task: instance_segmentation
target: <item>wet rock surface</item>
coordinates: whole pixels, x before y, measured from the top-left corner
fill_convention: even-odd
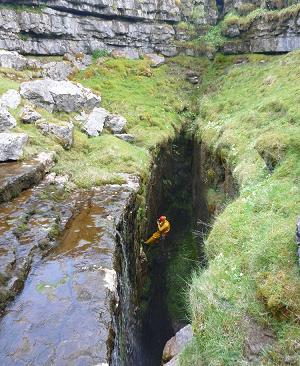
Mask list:
[[[23,190],[28,188],[40,182],[44,176],[54,164],[54,153],[40,153],[37,157],[30,160],[22,163],[16,162],[4,163],[0,164],[0,202],[7,201],[16,196]]]
[[[115,249],[116,224],[120,221],[128,200],[138,187],[137,182],[129,184],[104,186],[86,195],[71,196],[56,206],[56,214],[62,215],[62,222],[67,228],[63,234],[57,241],[57,245],[44,259],[34,256],[28,279],[22,292],[8,308],[0,323],[0,363],[7,366],[32,364],[39,365],[94,365],[108,362],[108,340],[111,335],[111,313],[118,300],[116,293],[116,274],[113,268]],[[35,191],[27,193],[29,197],[26,204],[36,202],[42,213],[35,218],[40,223],[31,227],[48,234],[53,202],[46,200],[35,202],[39,188]],[[32,236],[28,242],[28,235],[33,231],[29,229],[16,240],[25,240],[27,252],[32,245]],[[71,213],[76,201],[82,204],[76,216],[69,220]],[[12,229],[5,227],[2,231],[2,237]],[[22,246],[16,243],[15,253]]]

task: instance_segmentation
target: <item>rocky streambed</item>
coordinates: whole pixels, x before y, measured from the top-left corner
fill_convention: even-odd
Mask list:
[[[0,364],[5,365],[91,365],[108,362],[112,349],[114,333],[112,316],[118,303],[114,265],[116,258],[116,228],[124,213],[131,196],[139,187],[138,182],[128,176],[128,183],[121,185],[109,185],[87,192],[74,191],[64,198],[64,190],[59,191],[60,181],[50,183],[46,180],[34,188],[24,192],[16,199],[0,206],[1,216],[1,297],[4,313],[0,323]],[[7,308],[4,307],[22,288],[25,281],[24,289]]]

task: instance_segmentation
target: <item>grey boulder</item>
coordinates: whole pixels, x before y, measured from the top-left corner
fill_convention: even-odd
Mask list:
[[[62,61],[59,62],[51,62],[46,64],[42,66],[43,70],[42,74],[44,78],[45,77],[49,77],[51,79],[60,81],[63,80],[67,80],[70,75],[72,74],[73,70],[72,64]]]
[[[48,135],[52,135],[59,140],[59,141],[65,149],[70,149],[73,144],[74,125],[72,123],[68,123],[65,125],[58,125],[44,121],[41,121],[36,123],[36,127],[41,130],[43,134]]]
[[[149,53],[151,54],[145,54],[145,57],[149,59],[151,63],[151,67],[158,67],[163,64],[165,63],[165,57],[154,53]]]
[[[81,53],[74,54],[70,53],[66,53],[63,58],[66,61],[70,62],[75,68],[79,70],[83,70],[92,63],[92,56],[90,55],[85,54]]]
[[[93,137],[97,136],[102,132],[106,120],[110,114],[108,111],[103,108],[94,108],[94,109],[90,115],[89,115],[87,120],[84,124],[82,128],[82,129],[88,136]]]
[[[127,122],[125,118],[119,115],[111,114],[109,114],[106,119],[104,125],[104,127],[113,133],[115,133],[119,134],[123,132],[125,125],[126,127]]]
[[[114,136],[122,140],[130,143],[134,142],[135,138],[134,136],[130,134],[125,134],[126,133],[122,134],[115,134]]]
[[[111,56],[115,58],[120,58],[135,59],[139,59],[139,53],[137,50],[130,48],[125,48],[121,50],[121,49],[114,50],[111,52]]]
[[[24,145],[25,145],[28,139],[27,135],[23,133],[0,133],[0,161],[3,162],[11,160],[18,160],[22,157]]]
[[[0,50],[0,67],[7,68],[12,68],[18,70],[22,70],[26,68],[27,66],[27,59],[16,52],[12,51]]]
[[[8,112],[6,108],[0,106],[0,132],[1,132],[5,131],[14,127],[16,127],[16,123],[17,125],[15,118]]]
[[[91,110],[99,104],[101,100],[99,96],[93,93],[90,89],[82,87],[80,84],[76,84],[69,81],[60,81],[49,79],[43,79],[23,83],[20,88],[21,96],[36,105],[44,108],[51,112],[57,111],[73,112],[83,110],[81,109]]]
[[[18,91],[14,90],[15,89],[11,89],[9,90],[1,96],[0,103],[3,106],[7,108],[10,108],[15,109],[20,105],[21,101],[21,97]]]
[[[175,336],[170,339],[166,344],[163,351],[163,355],[162,357],[164,362],[168,362],[169,361],[178,355],[188,343],[192,340],[193,334],[192,327],[191,325],[187,325],[175,334]]]
[[[22,111],[20,117],[23,123],[30,124],[35,122],[41,119],[41,115],[32,108],[29,106],[25,106]]]

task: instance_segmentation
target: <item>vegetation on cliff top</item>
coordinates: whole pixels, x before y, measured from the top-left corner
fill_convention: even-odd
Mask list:
[[[61,174],[68,174],[79,187],[89,187],[106,183],[116,183],[124,180],[121,173],[131,173],[147,176],[150,159],[149,150],[175,136],[176,132],[181,128],[186,115],[190,92],[193,88],[184,79],[181,72],[175,71],[175,62],[156,69],[151,68],[148,60],[131,60],[106,58],[98,60],[88,68],[75,76],[75,80],[101,94],[103,107],[112,112],[121,114],[128,119],[127,132],[135,135],[136,141],[132,145],[104,132],[101,136],[94,138],[89,138],[80,130],[80,126],[74,119],[75,114],[59,113],[51,114],[42,109],[37,109],[47,121],[59,124],[63,121],[73,120],[76,124],[75,128],[74,145],[71,150],[67,151],[63,149],[59,142],[41,134],[34,125],[25,125],[20,122],[19,118],[21,107],[12,112],[18,120],[18,131],[27,133],[31,141],[26,149],[26,158],[42,150],[53,150],[59,155],[54,171]],[[18,88],[20,82],[28,78],[27,71],[19,72],[0,70],[2,76],[0,84],[0,88],[3,92],[10,88]],[[11,78],[18,80],[16,83]]]
[[[214,153],[220,155],[231,167],[240,186],[240,195],[215,221],[211,232],[205,244],[207,258],[209,262],[208,268],[194,274],[189,293],[189,303],[195,337],[193,342],[182,355],[180,365],[238,365],[247,364],[246,354],[250,343],[255,344],[252,331],[261,333],[261,329],[270,329],[274,337],[256,362],[260,365],[282,365],[287,359],[295,365],[300,363],[299,349],[300,345],[300,290],[295,241],[295,222],[299,214],[300,194],[300,114],[298,106],[300,87],[297,81],[297,70],[300,70],[299,52],[294,52],[285,56],[265,58],[265,62],[250,62],[246,64],[232,66],[219,80],[212,80],[211,88],[199,99],[200,113],[196,129],[199,141],[203,141]]]

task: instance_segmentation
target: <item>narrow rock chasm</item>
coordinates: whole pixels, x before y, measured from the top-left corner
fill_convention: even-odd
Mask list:
[[[194,181],[194,175],[200,170],[197,166],[199,160],[192,140],[183,133],[169,145],[161,149],[153,175],[148,197],[149,223],[147,234],[151,235],[156,228],[156,220],[161,215],[166,215],[171,224],[171,232],[166,239],[150,247],[144,247],[148,261],[148,276],[143,295],[141,321],[141,345],[144,357],[142,365],[149,366],[161,365],[163,346],[179,329],[188,323],[185,300],[186,281],[188,281],[192,271],[203,260],[202,249],[202,236],[196,235],[202,228],[198,227],[198,218],[205,222],[208,216],[204,199],[201,195],[201,190]]]
[[[229,168],[224,163],[218,153],[211,153],[207,147],[182,132],[178,137],[161,147],[153,163],[150,178],[140,196],[137,195],[129,206],[118,228],[119,234],[115,267],[118,274],[118,290],[119,300],[115,314],[112,344],[113,349],[111,362],[113,366],[157,366],[161,365],[164,345],[175,333],[189,322],[187,310],[187,292],[192,272],[205,264],[203,249],[203,238],[208,231],[210,219],[222,210],[229,198],[236,194],[236,186]],[[171,231],[165,240],[150,246],[141,243],[157,229],[156,224],[157,218],[162,215],[166,215],[171,224]]]

